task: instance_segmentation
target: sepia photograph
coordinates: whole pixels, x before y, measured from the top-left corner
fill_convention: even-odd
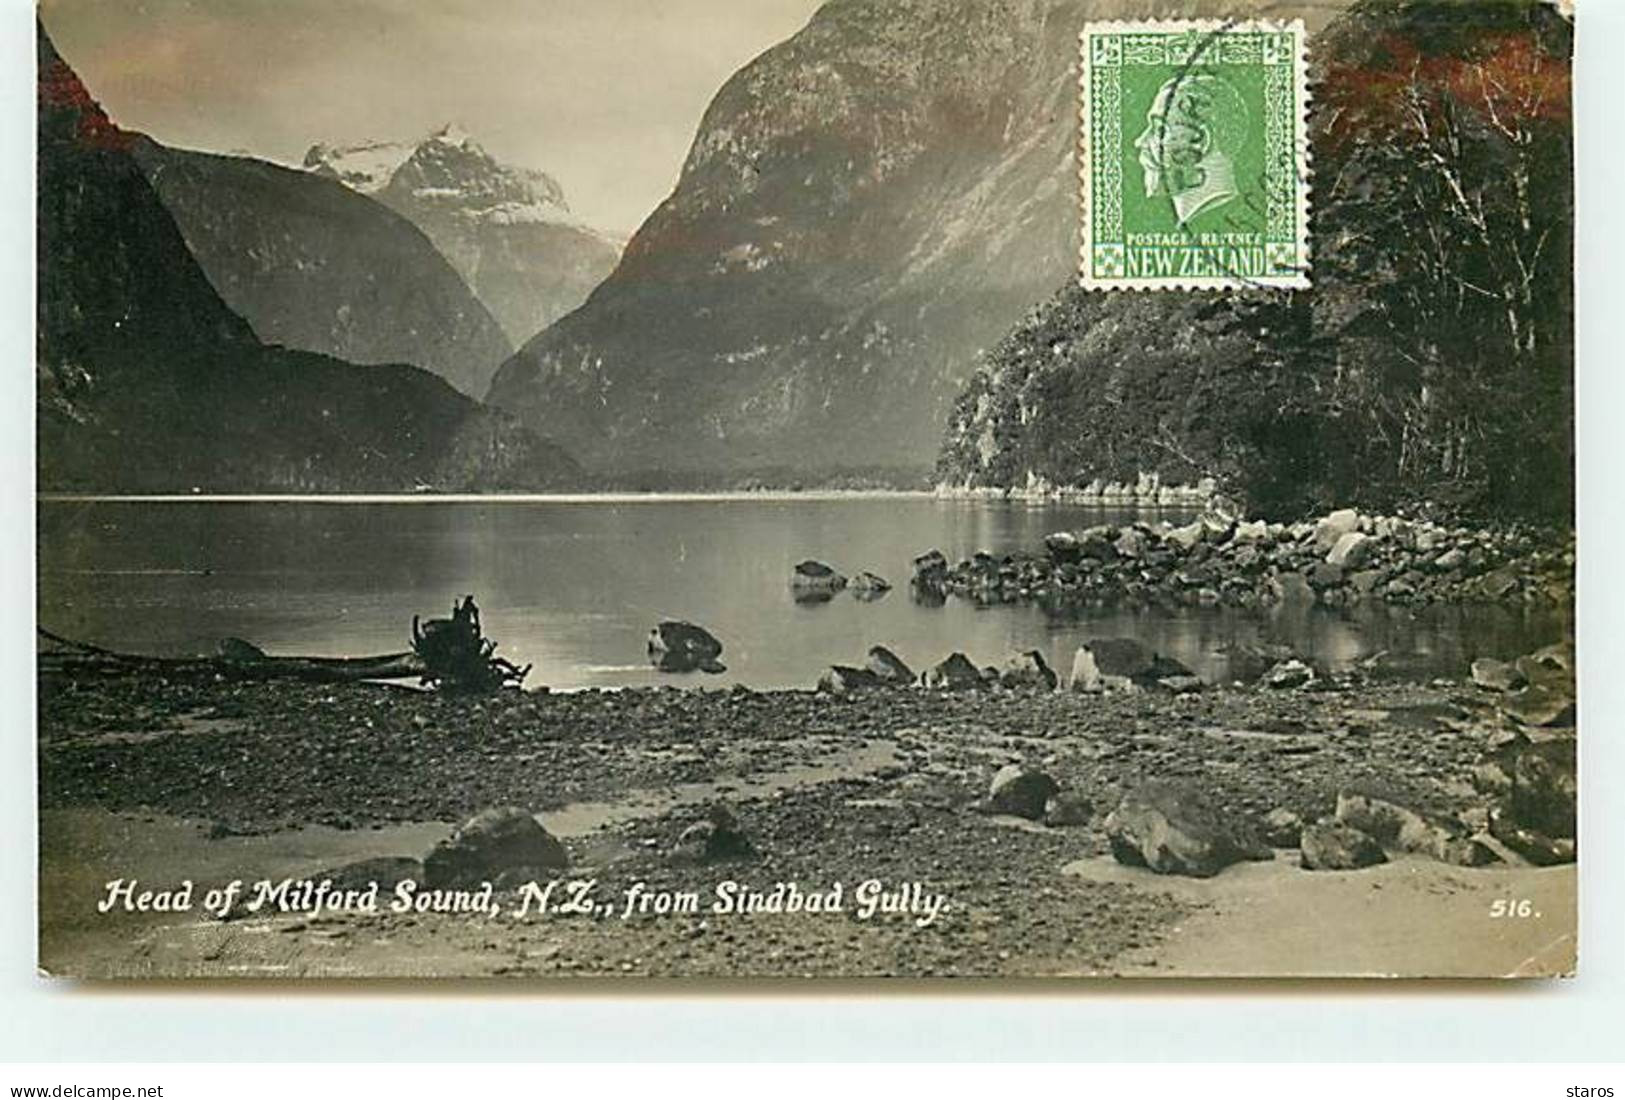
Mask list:
[[[596,979],[762,980],[1116,979],[1561,979],[1584,973],[1578,945],[1573,8],[1561,0],[601,0],[40,0],[37,36],[36,600],[37,768],[37,968],[51,979],[525,979],[552,989]]]

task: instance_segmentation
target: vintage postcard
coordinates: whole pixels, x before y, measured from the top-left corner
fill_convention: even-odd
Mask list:
[[[42,2],[38,10],[38,613],[39,968],[62,978],[1551,978],[1577,971],[1572,10],[1523,0],[1149,5],[1130,0],[487,0]]]

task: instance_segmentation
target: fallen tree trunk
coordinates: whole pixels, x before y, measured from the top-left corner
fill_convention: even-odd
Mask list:
[[[251,680],[291,679],[312,682],[345,682],[421,678],[427,669],[421,658],[411,652],[357,658],[283,657],[266,655],[248,646],[242,646],[232,656],[171,658],[124,654],[64,638],[40,627],[37,634],[52,647],[42,647],[38,656],[39,672],[67,674],[92,673],[141,673],[180,676],[218,675],[228,679]]]

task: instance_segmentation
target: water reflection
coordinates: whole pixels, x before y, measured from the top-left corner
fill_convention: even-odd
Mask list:
[[[1130,519],[1130,513],[1075,505],[885,497],[427,504],[50,502],[39,507],[40,622],[57,632],[105,645],[154,653],[195,653],[222,635],[244,637],[275,653],[358,655],[403,649],[412,613],[434,613],[464,592],[478,594],[487,632],[511,661],[536,665],[529,681],[561,688],[669,683],[811,686],[825,664],[858,662],[871,644],[885,644],[918,670],[957,648],[979,663],[995,663],[1014,650],[1038,648],[1064,671],[1076,646],[1089,637],[1129,635],[1174,656],[1210,680],[1237,676],[1249,646],[1280,644],[1331,666],[1346,666],[1386,650],[1385,664],[1408,675],[1459,675],[1476,655],[1509,657],[1566,636],[1568,626],[1558,612],[1495,607],[1427,609],[1276,607],[1258,613],[1224,608],[1095,609],[1064,615],[1034,607],[978,607],[957,598],[922,603],[918,593],[866,602],[849,589],[819,603],[794,600],[789,581],[794,564],[813,557],[853,576],[864,569],[906,588],[913,557],[936,547],[951,560],[1036,546],[1050,530]],[[648,665],[644,646],[651,625],[666,618],[699,622],[724,642],[725,675],[690,678],[662,674]]]

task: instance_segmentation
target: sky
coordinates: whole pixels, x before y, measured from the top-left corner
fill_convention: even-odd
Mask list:
[[[499,160],[546,171],[560,181],[573,212],[595,227],[629,234],[670,193],[704,109],[728,77],[757,55],[803,27],[821,0],[41,0],[40,15],[57,48],[117,123],[178,147],[253,155],[297,165],[314,142],[340,145],[379,140],[415,140],[451,121],[463,126]]]

